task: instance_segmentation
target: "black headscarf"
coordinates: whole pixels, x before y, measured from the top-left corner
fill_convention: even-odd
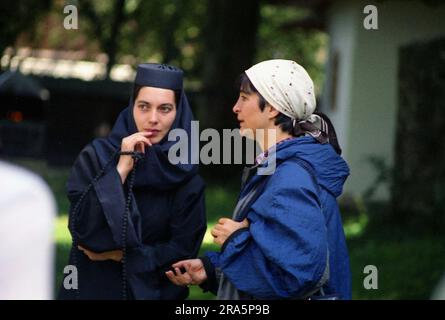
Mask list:
[[[186,164],[171,164],[168,158],[168,151],[177,141],[168,141],[168,133],[160,142],[146,149],[143,161],[139,161],[136,173],[135,183],[135,187],[146,186],[161,190],[166,190],[174,188],[189,180],[192,177],[197,174],[198,168],[198,164],[191,164],[191,160]],[[179,93],[179,101],[177,101],[177,110],[176,117],[170,130],[178,128],[184,129],[187,133],[188,139],[189,154],[191,149],[191,123],[193,116],[186,96],[183,89],[183,72],[178,68],[162,64],[142,64],[138,66],[134,85],[154,87],[173,90]],[[121,112],[109,136],[103,139],[96,139],[93,144],[101,164],[105,165],[121,145],[122,139],[137,132],[137,129],[133,114],[134,97],[130,97],[130,105]]]

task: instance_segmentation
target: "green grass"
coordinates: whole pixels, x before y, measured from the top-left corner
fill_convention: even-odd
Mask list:
[[[391,225],[382,225],[377,228],[367,228],[371,215],[361,206],[357,213],[352,215],[345,220],[345,228],[348,242],[353,280],[353,299],[428,299],[439,280],[445,270],[445,248],[442,236],[417,236],[411,233],[393,233]],[[60,284],[63,276],[62,271],[68,260],[68,256],[71,240],[67,228],[67,213],[68,203],[65,196],[64,186],[69,172],[69,168],[55,169],[35,161],[20,161],[20,163],[41,175],[48,183],[54,192],[59,206],[59,215],[56,222],[54,239],[57,245],[56,260],[56,289]],[[217,250],[217,246],[212,243],[212,238],[209,232],[219,217],[231,215],[238,193],[238,185],[235,183],[222,185],[208,185],[206,193],[206,202],[208,218],[208,229],[201,250],[200,254],[210,250]],[[378,290],[364,290],[363,281],[366,275],[362,272],[366,265],[375,265],[378,270]],[[192,287],[189,299],[214,299],[213,295],[209,293],[203,293],[198,287]]]
[[[391,239],[381,239],[371,238],[373,235],[364,235],[363,237],[349,241],[349,247],[353,280],[353,299],[429,299],[435,287],[439,281],[445,270],[445,247],[443,243],[443,237],[436,236],[407,238],[403,240]],[[366,290],[363,285],[363,281],[366,276],[363,272],[365,265],[373,265],[377,267],[378,273],[378,290]]]

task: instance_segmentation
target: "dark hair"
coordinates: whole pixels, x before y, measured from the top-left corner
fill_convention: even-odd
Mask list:
[[[333,147],[337,154],[341,155],[342,151],[342,150],[339,144],[335,129],[331,121],[327,115],[321,112],[317,111],[313,114],[319,115],[326,123],[328,127],[328,134],[329,142],[332,146]]]
[[[293,119],[284,114],[280,112],[275,118],[274,124],[279,126],[282,131],[296,137],[304,135],[306,133],[298,125],[294,127],[293,123]],[[248,77],[246,73],[242,73],[239,78],[240,87],[240,91],[248,93],[256,93],[259,98],[259,107],[261,111],[264,111],[267,102],[264,98],[258,91],[252,83]],[[337,154],[341,155],[342,151],[338,141],[334,126],[333,125],[328,116],[321,112],[315,111],[314,113],[322,118],[326,123],[328,127],[328,134],[329,142],[335,150]]]
[[[255,93],[258,95],[259,99],[259,107],[261,111],[264,111],[267,102],[264,98],[258,91],[252,83],[248,77],[246,73],[242,73],[239,78],[239,84],[240,82],[239,88],[241,92],[244,92],[248,94]]]
[[[142,85],[134,84],[132,96],[132,99],[133,103],[134,103],[140,91],[144,86]],[[176,106],[179,102],[181,92],[178,90],[174,90],[175,100]]]

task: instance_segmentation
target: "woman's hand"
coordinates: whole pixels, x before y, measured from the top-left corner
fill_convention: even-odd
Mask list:
[[[172,265],[175,271],[169,271],[165,272],[166,276],[168,277],[171,282],[179,286],[198,285],[202,283],[207,279],[207,275],[203,264],[201,259],[190,259],[180,261]],[[181,273],[180,268],[184,268],[187,272]]]
[[[249,223],[246,217],[242,222],[237,222],[231,219],[225,218],[221,218],[211,231],[211,233],[214,238],[214,243],[218,244],[222,246],[229,236],[238,229],[245,228],[249,227]]]
[[[145,153],[145,146],[150,146],[152,145],[148,137],[153,134],[150,132],[138,132],[123,139],[121,145],[121,151],[127,152],[131,152],[135,151]],[[117,167],[118,172],[121,177],[122,183],[124,183],[129,173],[133,169],[134,161],[131,155],[121,155],[118,162]]]
[[[99,261],[112,260],[118,262],[122,261],[122,257],[123,255],[122,250],[118,250],[108,251],[100,253],[96,253],[82,247],[83,246],[78,246],[78,249],[82,251],[86,255],[87,255],[90,260],[95,261]]]

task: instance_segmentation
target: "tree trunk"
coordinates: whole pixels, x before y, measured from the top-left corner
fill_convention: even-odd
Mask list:
[[[175,32],[180,24],[183,12],[186,7],[186,1],[182,0],[178,0],[174,2],[175,8],[174,12],[168,19],[164,29],[163,36],[164,41],[162,47],[163,54],[162,63],[169,64],[180,55],[180,51],[175,42]]]
[[[113,67],[116,62],[116,57],[118,50],[118,46],[119,34],[121,26],[124,21],[124,12],[125,0],[115,0],[113,11],[113,17],[111,30],[108,38],[104,42],[104,50],[108,56],[108,60],[106,68],[106,78],[109,79],[110,77],[111,68]]]
[[[259,0],[240,1],[232,0],[213,0],[208,3],[207,25],[204,31],[205,38],[203,64],[203,100],[200,107],[199,118],[205,121],[204,126],[219,128],[230,128],[236,125],[235,118],[232,112],[232,107],[235,103],[238,92],[235,83],[238,76],[252,64],[255,52],[257,31],[259,22]]]

